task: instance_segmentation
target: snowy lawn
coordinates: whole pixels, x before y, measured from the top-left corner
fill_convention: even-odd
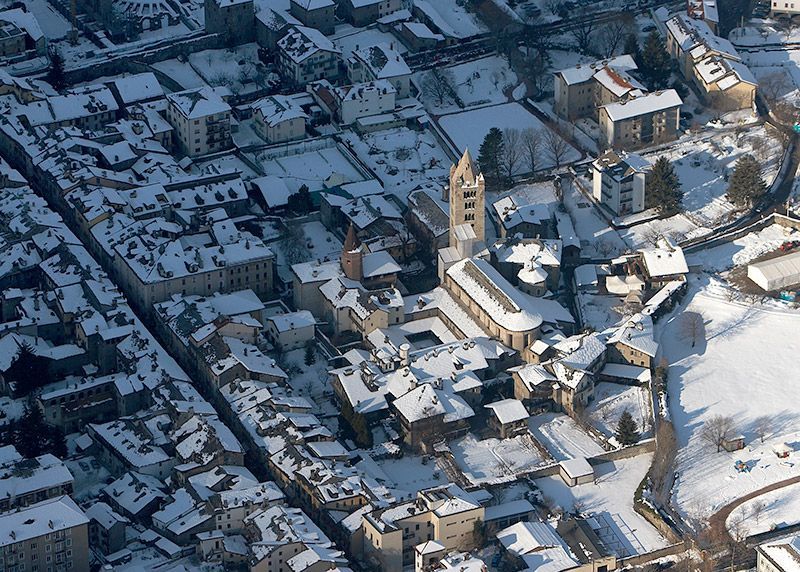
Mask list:
[[[567,512],[577,508],[584,514],[594,516],[598,523],[606,525],[599,533],[604,543],[620,556],[641,553],[667,546],[668,542],[642,517],[633,510],[633,494],[649,468],[652,456],[648,454],[625,460],[601,464],[595,468],[596,483],[576,486],[571,488],[565,485],[559,476],[537,479],[536,484],[547,498]]]
[[[318,221],[310,221],[302,224],[301,226],[305,239],[301,245],[293,244],[289,245],[285,240],[278,240],[271,247],[276,256],[276,262],[279,275],[284,280],[291,282],[293,276],[290,265],[311,260],[339,259],[342,249],[342,243],[335,235],[331,233]]]
[[[367,476],[374,479],[391,490],[397,499],[413,498],[419,490],[448,483],[445,473],[436,467],[434,460],[430,460],[427,464],[423,464],[421,456],[407,455],[399,459],[384,459],[377,461],[368,456],[363,456],[361,460],[356,466],[359,471],[363,471]]]
[[[619,419],[624,411],[629,411],[636,422],[642,437],[647,438],[652,436],[652,418],[649,391],[647,387],[639,386],[631,386],[606,382],[596,384],[594,395],[594,400],[586,410],[590,424],[608,437],[612,437],[615,433]]]
[[[453,89],[466,107],[508,102],[505,92],[513,89],[518,83],[517,75],[511,69],[506,58],[494,55],[474,61],[445,68],[452,72],[453,82]],[[416,80],[422,91],[421,97],[423,102],[430,111],[437,114],[459,111],[459,107],[454,101],[444,101],[440,104],[436,95],[426,92],[426,78],[433,72],[425,71],[417,75]]]
[[[238,45],[233,51],[227,49],[211,50],[206,50],[191,54],[188,59],[191,66],[209,85],[229,87],[234,93],[246,93],[258,90],[258,86],[253,81],[256,74],[256,65],[259,61],[258,56],[258,44],[254,43]]]
[[[405,204],[408,192],[419,185],[429,182],[439,183],[448,176],[451,161],[431,131],[416,131],[404,128],[398,128],[360,136],[352,131],[342,132],[342,137],[350,144],[359,158],[372,169],[381,181],[387,191],[401,198]]]
[[[623,298],[611,295],[606,295],[584,292],[580,292],[576,297],[576,302],[580,309],[582,321],[584,325],[592,328],[596,331],[601,331],[615,325],[620,321],[622,314],[614,309],[623,307]]]
[[[513,480],[515,476],[523,472],[548,464],[548,460],[543,457],[527,435],[518,436],[512,439],[501,439],[492,438],[479,441],[473,434],[469,434],[463,438],[450,444],[450,448],[460,468],[466,477],[474,484],[485,483],[494,481],[499,482]]]
[[[543,413],[530,418],[529,423],[530,430],[536,440],[543,445],[554,458],[558,461],[581,457],[588,458],[603,453],[604,449],[570,417],[562,413]]]
[[[742,531],[747,535],[751,535],[769,531],[774,527],[783,527],[800,523],[800,484],[793,484],[757,497],[744,503],[729,516],[727,523],[729,529],[735,529],[740,526]]]
[[[800,384],[797,379],[796,357],[800,347],[796,332],[800,326],[800,314],[745,305],[728,301],[717,284],[694,284],[687,295],[685,312],[701,313],[704,325],[694,348],[686,332],[685,322],[681,314],[659,327],[661,348],[669,362],[669,404],[679,443],[678,476],[674,489],[674,503],[681,512],[698,523],[729,502],[772,483],[800,475],[800,463],[783,464],[772,452],[772,446],[782,443],[800,443],[800,412],[797,405],[800,400]],[[701,438],[702,424],[715,415],[731,416],[735,425],[734,433],[745,435],[746,449],[731,453],[719,451]],[[763,444],[759,438],[755,421],[761,416],[768,416],[770,426]],[[749,472],[739,473],[733,466],[738,459],[752,466]]]
[[[188,62],[182,62],[176,59],[172,59],[153,63],[153,67],[162,72],[177,82],[185,89],[189,89],[207,86],[206,82],[192,67]]]
[[[305,349],[297,349],[285,353],[278,361],[279,365],[289,374],[289,384],[292,388],[295,395],[309,399],[315,406],[312,412],[319,417],[323,424],[335,433],[338,429],[338,408],[331,402],[332,394],[328,381],[328,363],[322,354],[316,349],[315,354],[316,361],[308,367],[305,363]]]
[[[548,129],[540,120],[518,103],[514,102],[465,111],[444,116],[439,119],[439,123],[455,146],[459,149],[470,148],[476,158],[480,146],[490,129],[496,127],[502,130],[509,128],[521,129],[532,128],[544,131]],[[543,148],[539,162],[538,170],[551,168],[555,165],[553,159]],[[575,161],[580,158],[580,153],[569,145],[568,150],[562,158],[561,165]],[[525,166],[521,164],[517,170],[521,173],[525,170]]]
[[[790,240],[800,240],[800,232],[791,229],[778,224],[774,224],[760,231],[751,233],[733,241],[687,255],[687,262],[691,265],[701,265],[707,272],[722,271],[727,270],[735,266],[745,265],[752,260],[780,247],[783,242]]]

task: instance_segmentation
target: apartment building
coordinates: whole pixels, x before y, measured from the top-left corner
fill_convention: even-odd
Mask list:
[[[167,121],[173,126],[178,145],[180,151],[191,157],[195,157],[217,152],[230,148],[232,144],[231,137],[231,108],[211,87],[204,87],[172,93],[167,96],[168,105],[166,111]]]
[[[593,195],[596,200],[620,216],[640,212],[645,209],[646,178],[652,167],[650,163],[641,156],[631,153],[608,151],[592,163],[593,189]]]
[[[636,70],[637,66],[630,54],[588,64],[580,64],[554,73],[554,83],[555,111],[558,116],[570,121],[584,117],[597,118],[597,108],[601,105],[622,99],[624,97],[645,92],[645,88],[627,72]]]
[[[304,138],[306,133],[306,123],[308,116],[300,106],[290,97],[279,95],[274,95],[259,100],[253,104],[253,115],[255,120],[254,124],[257,134],[268,143],[280,143],[298,140]]]
[[[351,125],[361,118],[377,115],[393,111],[395,107],[395,101],[396,91],[393,85],[386,79],[372,82],[333,88],[331,92],[334,100],[335,115],[342,125]]]
[[[0,57],[10,57],[21,56],[30,50],[37,55],[45,55],[47,48],[47,40],[33,12],[19,8],[15,8],[0,12]]]
[[[278,66],[283,77],[288,81],[297,86],[304,86],[310,82],[322,79],[327,79],[332,82],[339,78],[340,72],[341,51],[335,47],[331,41],[317,29],[295,25],[278,43]]]
[[[387,80],[393,85],[399,99],[411,96],[411,71],[400,53],[394,48],[394,44],[385,44],[385,43],[354,50],[346,62],[348,77],[352,83],[361,83],[382,80]]]
[[[705,95],[710,105],[721,111],[754,108],[758,82],[733,45],[727,39],[717,36],[707,21],[677,14],[666,22],[666,43],[668,51],[676,61],[685,79],[694,83],[701,93]]]
[[[484,508],[468,493],[453,483],[439,487],[419,491],[415,500],[363,515],[361,528],[364,538],[364,558],[386,572],[401,572],[405,567],[415,565],[415,546],[430,541],[436,541],[448,551],[459,550],[470,550],[476,546],[475,528],[484,520]]]
[[[66,495],[35,504],[21,510],[0,515],[0,569],[10,572],[37,572],[69,570],[84,572],[89,570],[88,518],[73,500]]]
[[[683,102],[675,90],[670,89],[664,91],[645,94],[615,103],[610,103],[599,108],[599,116],[602,144],[613,149],[633,149],[666,143],[677,139],[679,131],[680,107]]]

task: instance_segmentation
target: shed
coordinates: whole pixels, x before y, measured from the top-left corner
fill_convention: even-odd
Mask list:
[[[580,457],[559,462],[559,473],[563,481],[570,487],[582,484],[590,483],[594,482],[594,469],[585,458]]]
[[[777,457],[782,458],[788,458],[793,450],[792,448],[785,443],[781,443],[773,447],[773,450]]]
[[[738,436],[726,438],[722,441],[722,446],[726,451],[731,452],[739,450],[744,449],[745,445],[745,437],[739,434]]]
[[[516,399],[505,399],[488,404],[484,407],[491,410],[494,414],[490,419],[491,424],[496,428],[502,438],[509,438],[527,432],[528,428],[527,422],[530,415],[522,402]]]

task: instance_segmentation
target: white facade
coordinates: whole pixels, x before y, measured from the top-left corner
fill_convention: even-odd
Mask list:
[[[316,321],[312,313],[306,309],[300,311],[272,316],[268,318],[266,323],[267,335],[271,342],[285,351],[300,348],[315,338],[315,325]]]
[[[191,157],[200,156],[225,150],[231,146],[231,107],[209,87],[178,92],[168,95],[168,106],[166,112],[166,118],[173,127],[182,151]]]
[[[640,212],[645,209],[646,178],[651,165],[639,155],[631,154],[608,152],[592,163],[593,183],[593,195],[596,200],[609,208],[615,213],[621,216]]]
[[[377,115],[393,111],[395,109],[396,91],[392,84],[385,80],[352,85],[334,89],[333,94],[336,99],[339,112],[339,120],[342,125],[349,125],[361,118]]]

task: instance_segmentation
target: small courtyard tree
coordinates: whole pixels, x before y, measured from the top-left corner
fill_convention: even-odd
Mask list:
[[[683,196],[679,180],[672,164],[666,157],[662,156],[656,160],[650,173],[647,178],[645,200],[647,208],[656,208],[662,216],[670,216],[678,213],[682,209],[681,204]]]
[[[625,446],[634,444],[639,441],[640,435],[638,426],[631,413],[626,409],[621,413],[618,423],[615,435],[617,440],[621,445]]]
[[[721,450],[723,443],[732,435],[734,428],[734,422],[731,416],[715,415],[706,421],[700,431],[700,438],[710,444],[716,447],[717,453]]]
[[[727,193],[728,199],[736,205],[742,207],[752,206],[763,196],[766,191],[766,185],[761,174],[761,166],[753,156],[748,154],[741,157],[737,162],[729,182]]]

